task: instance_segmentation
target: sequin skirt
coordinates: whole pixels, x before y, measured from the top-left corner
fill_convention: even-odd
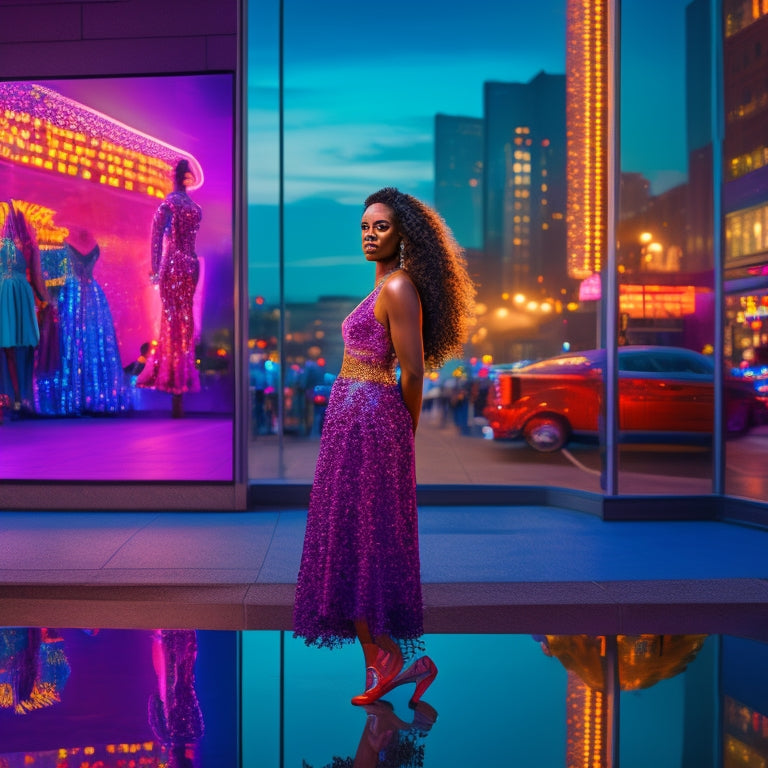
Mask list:
[[[309,644],[332,647],[356,639],[354,621],[365,620],[374,636],[386,633],[399,640],[416,639],[423,633],[413,434],[411,418],[397,385],[339,377],[333,387],[325,419],[309,508],[302,560],[298,578],[294,616],[294,631]]]

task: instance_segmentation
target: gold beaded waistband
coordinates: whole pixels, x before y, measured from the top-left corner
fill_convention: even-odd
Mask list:
[[[345,353],[342,364],[339,376],[345,378],[391,385],[396,385],[397,381],[396,376],[394,371],[388,368],[384,368],[366,362]]]

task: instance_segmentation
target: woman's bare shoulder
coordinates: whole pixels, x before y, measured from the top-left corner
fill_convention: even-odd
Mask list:
[[[392,276],[388,278],[382,288],[382,292],[393,298],[418,297],[418,292],[415,284],[410,276],[404,269],[398,269]]]
[[[395,274],[389,277],[383,285],[375,306],[375,314],[380,321],[388,326],[389,320],[383,319],[395,316],[417,316],[421,311],[421,304],[419,294],[413,281],[409,275],[402,270],[398,270]]]

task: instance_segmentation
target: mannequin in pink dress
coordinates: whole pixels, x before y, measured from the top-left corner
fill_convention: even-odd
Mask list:
[[[187,195],[187,189],[194,181],[188,160],[182,160],[176,165],[174,190],[164,199],[154,216],[151,239],[151,281],[159,286],[162,308],[159,338],[152,354],[137,381],[138,386],[161,390],[172,394],[172,415],[176,418],[183,416],[182,394],[199,391],[199,375],[195,357],[193,300],[201,268],[194,247],[202,216],[201,208]]]

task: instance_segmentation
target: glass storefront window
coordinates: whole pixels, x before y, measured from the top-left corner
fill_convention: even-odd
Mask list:
[[[766,188],[760,90],[748,85],[760,78],[765,57],[756,42],[768,18],[759,4],[725,1],[714,20],[709,0],[684,0],[646,8],[632,2],[615,3],[621,17],[619,206],[616,215],[616,296],[604,295],[607,248],[604,201],[607,151],[617,136],[605,134],[608,3],[553,2],[506,10],[479,4],[438,22],[425,8],[442,52],[467,43],[467,29],[476,29],[481,40],[455,69],[452,57],[426,56],[419,22],[391,42],[384,65],[362,67],[347,16],[288,2],[283,40],[283,121],[258,108],[259,147],[284,147],[283,177],[267,169],[268,200],[250,209],[252,378],[266,383],[253,401],[250,480],[311,482],[325,404],[341,358],[340,322],[371,286],[371,277],[358,251],[357,225],[364,196],[382,185],[396,185],[436,206],[464,246],[478,289],[477,317],[464,357],[428,374],[417,451],[420,484],[552,485],[553,470],[560,486],[601,492],[606,489],[602,376],[607,317],[614,315],[617,344],[618,493],[711,493],[716,484],[720,417],[732,468],[756,450],[765,418],[761,348],[767,220],[760,190]],[[276,7],[252,9],[251,81],[275,83],[278,40],[268,19]],[[589,379],[577,368],[567,369],[569,400],[555,401],[547,385],[580,355],[594,356]],[[513,45],[501,29],[547,30],[530,52],[522,34]],[[713,45],[723,45],[723,71],[715,72]],[[518,370],[566,354],[551,367]],[[748,495],[764,498],[750,474]],[[720,280],[725,279],[723,312],[718,306]],[[522,398],[548,405],[527,411]],[[716,135],[717,115],[723,115],[724,136]],[[326,30],[322,50],[317,46],[316,29]],[[586,128],[589,140],[574,150]],[[252,177],[251,194],[263,183]]]

